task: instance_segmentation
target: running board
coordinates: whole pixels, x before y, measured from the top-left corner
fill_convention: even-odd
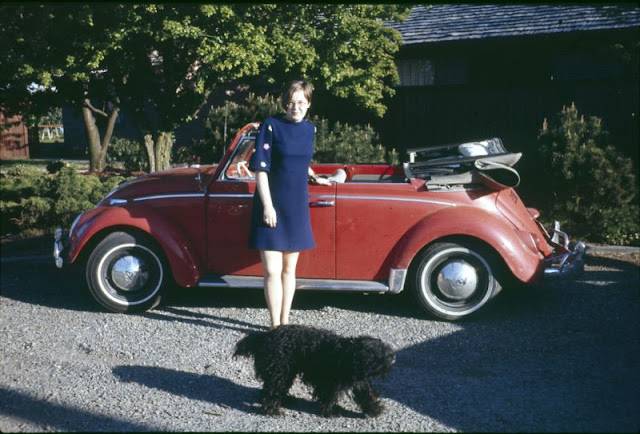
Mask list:
[[[383,283],[372,281],[348,280],[312,279],[306,279],[298,278],[296,281],[296,289],[301,290],[313,290],[359,292],[389,292],[389,287]],[[263,277],[247,276],[236,276],[226,275],[222,276],[214,275],[208,275],[203,277],[198,283],[198,287],[240,288],[257,288],[261,289],[265,286]]]

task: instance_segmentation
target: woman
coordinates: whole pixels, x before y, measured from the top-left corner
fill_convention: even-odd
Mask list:
[[[315,126],[305,118],[311,103],[313,88],[311,84],[303,81],[293,81],[283,94],[282,99],[286,114],[267,118],[262,124],[255,143],[255,151],[250,160],[250,169],[256,173],[257,188],[254,197],[249,247],[259,250],[264,270],[265,296],[271,319],[272,329],[289,322],[289,314],[295,290],[295,271],[300,251],[315,247],[310,221],[307,185],[308,179],[317,184],[332,185],[329,180],[317,177],[309,166],[313,152]]]

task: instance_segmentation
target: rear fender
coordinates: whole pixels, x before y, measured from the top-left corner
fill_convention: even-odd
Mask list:
[[[68,259],[71,263],[75,262],[80,254],[87,246],[91,245],[90,241],[111,229],[116,230],[126,230],[126,227],[134,228],[147,234],[159,244],[168,261],[174,280],[178,285],[186,287],[194,286],[200,278],[200,265],[193,254],[188,241],[163,217],[154,213],[147,208],[134,216],[130,210],[124,207],[117,207],[100,207],[90,211],[79,221],[77,227],[71,235]]]
[[[412,261],[424,247],[440,239],[453,236],[472,238],[480,240],[492,247],[500,256],[513,275],[519,280],[525,283],[531,283],[539,277],[543,266],[542,255],[536,253],[524,243],[512,225],[507,221],[497,217],[482,209],[461,206],[450,208],[444,208],[426,217],[409,230],[396,245],[392,253],[391,268],[408,269]]]

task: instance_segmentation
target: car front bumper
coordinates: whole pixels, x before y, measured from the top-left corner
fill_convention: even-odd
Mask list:
[[[584,271],[584,256],[587,247],[584,242],[580,241],[574,243],[570,242],[569,236],[564,232],[560,230],[560,224],[556,221],[550,237],[552,244],[556,245],[559,252],[545,259],[544,264],[544,279],[559,279],[576,277]]]
[[[62,268],[64,265],[64,253],[66,245],[66,236],[61,228],[56,228],[54,235],[53,256],[55,264],[57,268]]]

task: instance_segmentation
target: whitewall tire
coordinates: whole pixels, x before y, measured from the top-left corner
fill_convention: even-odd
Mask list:
[[[91,294],[102,306],[113,312],[126,312],[143,311],[153,308],[159,304],[167,286],[168,276],[166,262],[162,254],[156,246],[139,234],[118,231],[110,234],[100,241],[89,255],[86,266],[86,280]]]
[[[457,320],[468,316],[477,311],[495,296],[501,290],[501,285],[496,276],[498,266],[494,257],[487,249],[478,246],[446,242],[439,242],[428,247],[417,259],[417,264],[411,277],[415,296],[425,310],[439,318],[450,320]]]

